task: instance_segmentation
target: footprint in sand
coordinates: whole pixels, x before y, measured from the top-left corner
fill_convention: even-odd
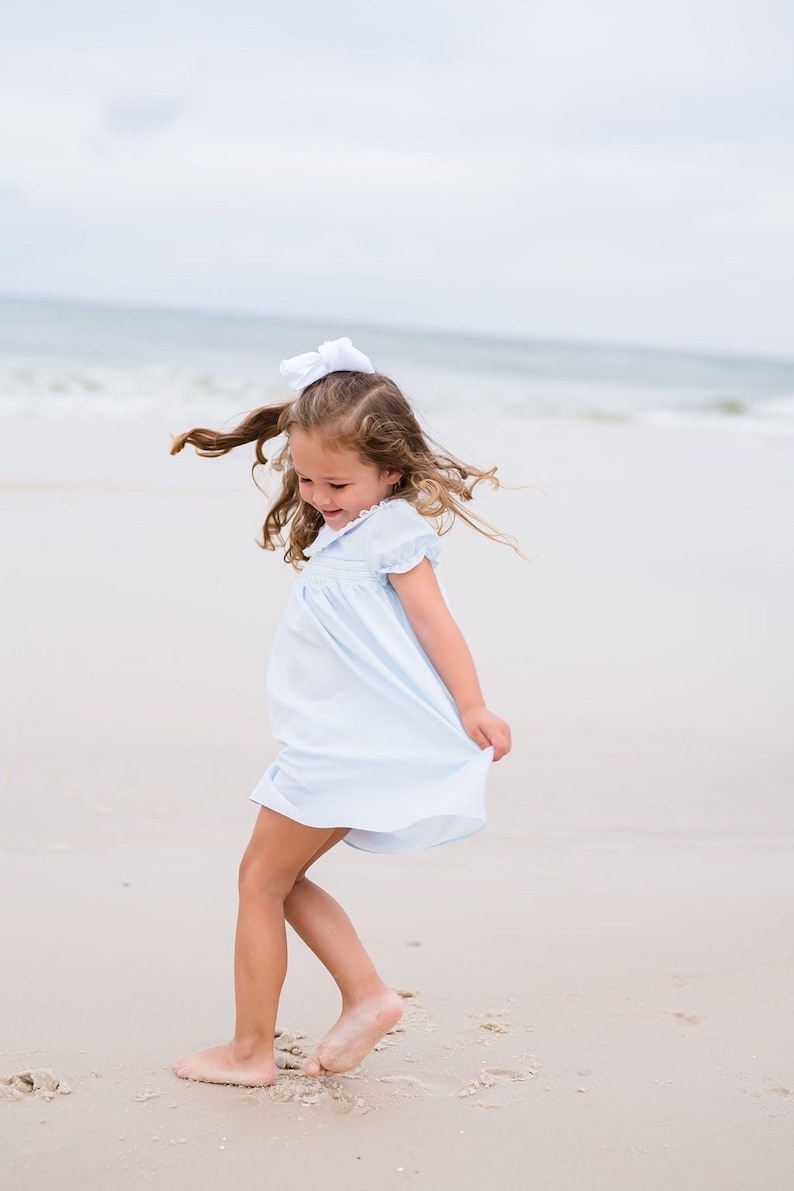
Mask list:
[[[531,1079],[537,1074],[538,1067],[525,1067],[520,1069],[506,1068],[498,1068],[484,1069],[463,1088],[456,1094],[460,1098],[466,1098],[480,1095],[483,1091],[487,1091],[495,1088],[504,1090],[510,1085],[517,1083],[522,1083]]]
[[[0,1099],[11,1100],[20,1100],[26,1096],[31,1095],[50,1101],[57,1095],[67,1095],[71,1093],[71,1089],[48,1069],[27,1069],[6,1077],[0,1080]]]
[[[326,1105],[338,1113],[344,1114],[353,1112],[363,1114],[372,1110],[362,1097],[347,1090],[337,1080],[326,1077],[305,1076],[290,1070],[279,1077],[275,1083],[267,1087],[247,1089],[244,1093],[245,1098],[260,1101],[264,1100],[272,1103],[297,1104],[308,1107]]]

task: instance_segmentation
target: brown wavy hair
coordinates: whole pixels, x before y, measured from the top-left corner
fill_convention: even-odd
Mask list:
[[[302,500],[289,446],[289,432],[294,426],[311,433],[320,433],[326,446],[355,450],[361,459],[381,470],[399,470],[401,478],[395,486],[395,495],[411,503],[421,515],[434,521],[440,534],[446,532],[458,517],[487,537],[518,549],[517,543],[465,507],[482,481],[500,488],[495,466],[485,471],[456,459],[423,432],[412,409],[395,383],[385,375],[338,371],[317,380],[288,402],[261,407],[249,413],[237,427],[227,433],[198,427],[174,437],[170,454],[176,454],[190,443],[201,457],[219,457],[244,444],[255,442],[254,481],[259,485],[256,472],[269,462],[263,448],[269,440],[285,434],[288,440],[271,462],[271,467],[283,475],[280,489],[264,520],[261,547],[272,550],[284,545],[284,559],[298,568],[306,558],[305,549],[314,541],[324,521],[320,512]]]

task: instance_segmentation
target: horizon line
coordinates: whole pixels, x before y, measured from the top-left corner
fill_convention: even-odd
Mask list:
[[[565,347],[597,352],[626,351],[642,355],[662,355],[687,358],[775,364],[794,366],[794,357],[755,351],[728,351],[724,349],[683,347],[671,345],[662,346],[609,340],[592,340],[575,338],[522,336],[517,334],[506,335],[482,330],[441,328],[429,326],[412,326],[400,323],[374,323],[354,317],[343,318],[334,314],[333,321],[347,322],[357,329],[451,340],[478,339],[493,343],[540,347]],[[317,324],[332,320],[331,316],[280,314],[238,308],[193,306],[180,304],[152,304],[125,300],[0,292],[0,302],[28,303],[32,305],[50,305],[143,314],[183,315],[212,318],[234,318],[250,321],[264,321],[288,325]]]

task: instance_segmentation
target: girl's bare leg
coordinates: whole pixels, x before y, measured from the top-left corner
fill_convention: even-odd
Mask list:
[[[321,1041],[304,1066],[306,1075],[321,1075],[346,1071],[358,1066],[381,1038],[398,1022],[402,1014],[401,998],[381,980],[345,911],[330,895],[301,874],[284,904],[287,921],[327,968],[339,987],[342,997],[342,1012],[336,1023]],[[339,840],[334,839],[321,849],[320,854]]]
[[[227,1044],[186,1055],[174,1067],[179,1077],[210,1082],[258,1086],[274,1083],[276,1073],[273,1050],[278,1002],[286,971],[286,947],[284,903],[298,876],[334,834],[333,830],[305,827],[262,807],[240,868],[240,898],[235,948],[235,979],[236,1023],[234,1039]]]

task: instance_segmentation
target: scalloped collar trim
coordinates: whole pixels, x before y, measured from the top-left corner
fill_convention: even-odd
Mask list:
[[[393,503],[400,498],[394,497],[389,497],[363,511],[355,518],[337,530],[333,530],[329,526],[325,525],[320,529],[316,538],[309,546],[304,549],[304,553],[308,558],[312,557],[367,519],[373,514],[388,504]]]

